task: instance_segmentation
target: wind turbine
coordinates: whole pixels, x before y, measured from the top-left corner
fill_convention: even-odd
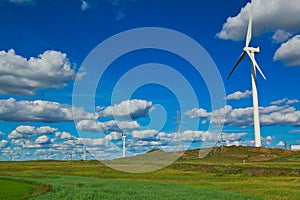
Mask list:
[[[125,157],[126,155],[126,134],[123,130],[122,134],[123,148],[123,152],[122,157]]]
[[[235,65],[231,71],[227,79],[228,80],[231,76],[232,74],[240,63],[242,61],[246,54],[248,55],[251,61],[251,70],[252,88],[253,108],[254,123],[255,143],[255,147],[261,147],[260,125],[259,116],[258,97],[257,90],[256,73],[256,69],[258,70],[264,79],[266,79],[262,71],[258,65],[255,59],[255,53],[259,53],[260,51],[259,47],[255,48],[253,47],[249,47],[250,42],[252,38],[252,22],[253,4],[253,0],[251,2],[249,21],[247,34],[246,41],[246,46],[244,47],[243,52],[239,58]]]

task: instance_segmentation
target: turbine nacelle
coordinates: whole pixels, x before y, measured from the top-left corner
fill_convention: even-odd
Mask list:
[[[253,53],[260,53],[260,49],[258,46],[257,48],[251,47],[244,47],[244,49],[242,49],[246,52]]]

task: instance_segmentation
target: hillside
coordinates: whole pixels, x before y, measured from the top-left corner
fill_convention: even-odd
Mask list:
[[[299,190],[300,186],[300,152],[292,152],[287,150],[277,149],[245,147],[225,147],[224,152],[216,151],[211,151],[206,157],[201,159],[198,157],[199,153],[207,150],[193,150],[187,151],[177,160],[168,166],[156,171],[149,173],[124,173],[110,168],[101,162],[93,160],[83,161],[56,161],[52,160],[15,162],[0,162],[0,179],[14,178],[22,180],[30,180],[53,185],[54,191],[48,195],[56,194],[60,195],[61,190],[66,191],[78,192],[86,191],[85,187],[81,188],[84,177],[88,180],[92,177],[99,179],[106,179],[114,185],[116,184],[115,180],[133,181],[151,182],[149,187],[153,187],[158,183],[175,184],[184,185],[193,188],[210,191],[214,190],[231,192],[269,199],[300,199],[300,194]],[[143,155],[115,160],[113,164],[126,167],[134,162],[139,165],[134,166],[136,170],[141,165],[144,167],[151,166],[151,159],[157,159],[163,162],[163,158],[173,158],[178,155],[155,150]],[[81,187],[64,189],[71,186],[62,182],[70,176],[74,176],[75,185]],[[116,186],[122,191],[128,191],[129,182],[125,182]],[[96,187],[93,182],[92,186],[96,192],[101,188]],[[57,186],[55,181],[59,181],[62,185]],[[143,163],[146,159],[148,162]]]
[[[300,151],[292,151],[283,149],[273,148],[260,148],[240,146],[232,146],[228,147],[224,147],[223,153],[220,149],[213,148],[207,156],[202,159],[210,162],[245,162],[259,162],[274,161],[278,162],[283,161],[300,161]],[[199,159],[199,153],[203,150],[199,149],[191,150],[187,151],[182,155],[181,160],[191,160]]]

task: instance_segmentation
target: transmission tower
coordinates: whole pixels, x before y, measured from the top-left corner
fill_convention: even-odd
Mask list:
[[[216,130],[215,130],[217,134],[216,134],[217,136],[216,147],[221,149],[222,153],[224,150],[223,136],[222,125],[222,119],[221,119],[218,117],[216,117],[216,122],[215,126]],[[219,132],[220,130],[220,134]]]

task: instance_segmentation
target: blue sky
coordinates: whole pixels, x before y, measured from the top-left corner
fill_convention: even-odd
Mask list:
[[[100,159],[121,157],[121,131],[127,132],[128,156],[158,148],[168,151],[176,150],[176,111],[181,110],[183,118],[181,148],[196,148],[214,144],[218,134],[213,130],[216,125],[210,117],[216,113],[223,111],[226,115],[223,123],[225,145],[254,145],[250,68],[250,61],[246,58],[237,69],[229,81],[225,79],[242,51],[248,21],[249,1],[219,0],[210,1],[184,0],[90,0],[51,1],[33,0],[0,0],[0,125],[0,160],[39,159],[69,159],[71,154],[76,158],[81,158],[83,145],[90,147],[89,151],[101,154]],[[300,107],[299,80],[300,70],[300,19],[294,17],[300,12],[300,0],[295,0],[287,3],[280,0],[269,1],[255,0],[253,21],[254,37],[251,43],[254,47],[260,46],[262,52],[256,55],[257,60],[268,80],[258,75],[258,83],[261,129],[261,133],[264,147],[282,147],[283,142],[290,144],[300,143]],[[147,48],[129,52],[118,57],[108,66],[97,65],[123,48],[122,43],[109,46],[104,54],[98,54],[93,49],[109,38],[125,31],[145,27],[155,27],[175,31],[188,37],[202,46],[207,54],[198,55],[201,61],[210,58],[215,62],[202,68],[212,73],[214,66],[218,71],[215,82],[221,81],[225,93],[214,110],[209,86],[205,78],[198,73],[188,59],[180,57],[173,52]],[[196,107],[192,98],[177,98],[190,94],[179,74],[191,85],[198,104]],[[97,70],[106,68],[98,82],[92,82],[91,77],[96,76]],[[81,87],[74,97],[73,89],[74,82]],[[145,81],[135,90],[130,92],[130,86]],[[184,40],[178,40],[174,46],[186,45]],[[145,84],[150,78],[155,78],[154,84]],[[114,91],[118,83],[127,77],[126,81],[119,84],[120,88]],[[158,38],[158,45],[169,38]],[[127,43],[135,42],[143,36],[138,36]],[[134,71],[135,67],[141,67],[142,71]],[[91,62],[93,52],[97,59]],[[91,99],[95,101],[94,105],[87,102]],[[76,104],[77,96],[82,103]],[[223,90],[217,87],[214,92]],[[160,85],[156,83],[165,83],[168,85]],[[90,87],[96,87],[95,91]]]

